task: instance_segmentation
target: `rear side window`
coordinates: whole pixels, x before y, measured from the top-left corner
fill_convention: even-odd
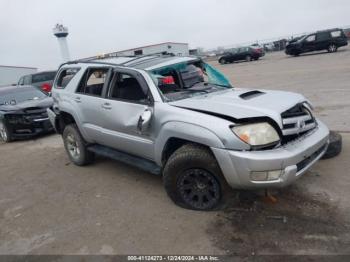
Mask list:
[[[318,33],[317,36],[317,40],[320,41],[328,40],[330,37],[330,36],[329,32],[321,32],[323,33]]]
[[[56,73],[57,72],[47,72],[43,73],[37,74],[32,75],[32,83],[44,82],[49,81],[53,81],[55,77]]]
[[[61,71],[56,83],[55,87],[58,89],[64,89],[69,83],[80,69],[81,68],[69,68],[62,71]]]
[[[102,92],[106,79],[109,69],[110,68],[89,68],[85,73],[78,88],[77,92],[80,93],[95,96],[102,96]]]
[[[335,31],[331,32],[331,36],[334,38],[339,37],[343,34],[342,33],[339,29],[338,31]]]

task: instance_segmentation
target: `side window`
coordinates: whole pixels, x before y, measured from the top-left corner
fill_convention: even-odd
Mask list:
[[[118,100],[123,100],[138,103],[148,103],[149,101],[149,96],[145,93],[140,84],[136,78],[129,74],[123,73],[116,73],[112,80],[108,96],[110,98]]]
[[[331,32],[331,36],[334,38],[339,37],[343,34],[342,33],[339,29],[338,31],[335,31]]]
[[[18,85],[24,85],[24,79],[25,78],[21,77],[18,83]]]
[[[76,74],[80,69],[81,68],[69,68],[61,71],[59,76],[56,82],[55,88],[60,89],[64,89],[69,83]]]
[[[312,42],[316,40],[316,35],[311,35],[306,38],[306,42]]]
[[[330,37],[330,36],[329,32],[321,32],[323,33],[318,33],[317,36],[317,40],[320,41],[324,41],[329,39]]]
[[[28,76],[24,76],[23,83],[25,85],[30,85],[31,83],[31,77],[29,74]]]
[[[83,77],[77,90],[78,93],[82,93],[88,95],[97,96],[101,96],[104,85],[109,68],[89,68],[85,73]]]

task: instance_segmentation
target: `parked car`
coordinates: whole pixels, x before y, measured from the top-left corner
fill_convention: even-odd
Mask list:
[[[56,75],[57,71],[42,71],[44,72],[39,72],[34,74],[26,75],[21,77],[18,82],[18,86],[27,85],[31,85],[36,87],[47,93],[50,93],[52,88],[53,81]]]
[[[339,47],[345,46],[348,44],[346,35],[342,29],[333,29],[329,30],[319,31],[318,32],[306,35],[300,38],[292,40],[287,44],[285,54],[290,55],[297,56],[303,53],[311,52],[316,51],[326,50],[331,53],[336,52]]]
[[[53,104],[52,98],[48,97],[47,94],[32,86],[22,86],[18,87],[14,86],[4,87],[0,88],[0,137],[3,141],[8,142],[18,138],[25,138],[34,136],[39,134],[53,131],[53,128],[49,120],[47,113],[47,108],[51,107]]]
[[[250,47],[240,47],[242,48],[237,48],[233,49],[229,52],[220,57],[218,61],[219,61],[220,64],[234,63],[232,62],[244,60],[248,62],[252,60],[257,60],[261,57],[263,56],[262,49],[258,49]]]
[[[71,161],[79,167],[93,162],[94,154],[99,154],[119,160],[152,173],[162,175],[165,188],[169,196],[174,202],[183,207],[198,210],[208,210],[219,207],[228,196],[229,187],[236,189],[261,189],[283,187],[291,184],[305,173],[326,152],[329,141],[329,130],[322,122],[314,117],[310,103],[303,95],[289,92],[233,88],[225,76],[212,66],[197,58],[191,57],[147,56],[136,58],[111,58],[105,61],[71,62],[61,65],[51,93],[55,103],[48,111],[49,117],[57,132],[62,135],[65,148]],[[201,77],[191,77],[190,85],[185,84],[183,71],[200,72]],[[62,81],[69,75],[69,81]]]

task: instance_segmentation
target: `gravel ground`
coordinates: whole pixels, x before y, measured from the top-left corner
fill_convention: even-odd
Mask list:
[[[224,210],[213,212],[194,212],[177,207],[169,200],[163,188],[161,178],[105,158],[98,158],[95,164],[82,168],[70,164],[59,135],[51,135],[32,140],[1,144],[0,177],[0,254],[221,254],[244,255],[269,254],[350,254],[350,235],[349,231],[350,211],[349,190],[350,150],[349,117],[350,95],[350,49],[345,49],[335,54],[306,55],[296,58],[290,58],[281,53],[268,54],[260,61],[219,66],[230,78],[236,87],[251,87],[289,90],[303,93],[315,104],[318,115],[333,129],[343,131],[343,154],[333,159],[321,161],[308,173],[287,189],[271,192],[276,201],[251,192],[241,192]]]

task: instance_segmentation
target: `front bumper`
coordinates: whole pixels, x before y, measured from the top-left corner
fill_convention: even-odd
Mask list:
[[[289,185],[304,174],[309,168],[321,158],[326,151],[329,143],[329,130],[322,122],[318,121],[318,126],[313,130],[301,137],[277,149],[262,151],[234,151],[215,148],[211,148],[214,154],[228,183],[232,188],[245,189],[274,188],[283,187]],[[251,178],[251,172],[273,171],[276,170],[282,170],[282,174],[279,179],[271,181],[253,181]]]
[[[11,137],[16,138],[21,138],[32,137],[41,134],[48,133],[54,131],[54,130],[48,118],[44,118],[46,119],[40,119],[37,121],[33,121],[32,123],[24,124],[17,123],[17,124],[12,123],[8,123],[7,126],[11,134]]]

